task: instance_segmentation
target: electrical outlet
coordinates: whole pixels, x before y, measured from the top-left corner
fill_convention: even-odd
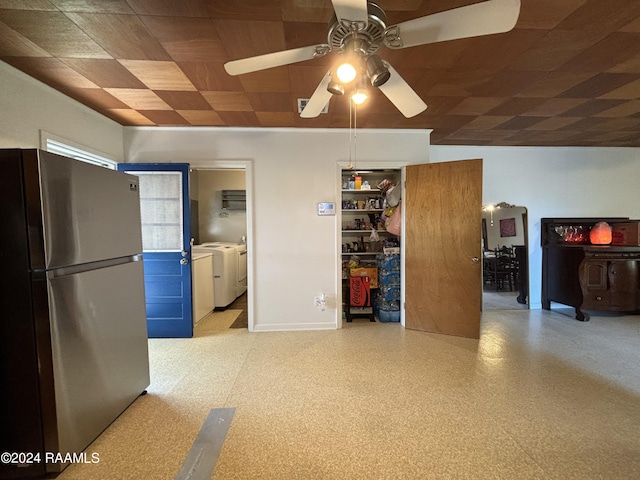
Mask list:
[[[325,294],[321,294],[314,297],[314,306],[320,308],[321,310],[325,310],[326,306]]]

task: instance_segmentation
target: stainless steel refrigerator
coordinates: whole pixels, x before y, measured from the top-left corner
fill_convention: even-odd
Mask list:
[[[0,149],[0,452],[34,454],[2,458],[0,478],[36,478],[63,470],[68,464],[57,460],[51,454],[79,454],[149,386],[149,369],[138,186],[137,177],[38,150]],[[35,453],[40,453],[39,461],[34,461]]]

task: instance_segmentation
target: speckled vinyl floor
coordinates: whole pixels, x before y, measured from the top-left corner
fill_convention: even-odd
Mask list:
[[[85,451],[99,453],[99,464],[73,464],[59,476],[60,480],[174,479],[211,408],[236,407],[236,412],[211,479],[477,479],[598,479],[615,480],[640,478],[640,316],[596,315],[584,323],[573,320],[568,309],[550,311],[485,311],[480,341],[404,330],[400,325],[356,321],[337,331],[258,333],[228,328],[239,312],[228,311],[208,317],[199,324],[194,339],[150,340],[152,383],[148,390]]]

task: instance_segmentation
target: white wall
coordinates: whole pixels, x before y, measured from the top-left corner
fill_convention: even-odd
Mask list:
[[[0,148],[39,148],[41,130],[91,148],[116,160],[155,162],[187,162],[209,168],[238,160],[240,165],[250,162],[252,175],[254,221],[250,228],[256,231],[254,249],[255,310],[256,329],[336,328],[338,310],[335,305],[339,275],[337,229],[334,217],[316,217],[316,203],[323,201],[339,201],[337,163],[348,161],[349,138],[346,130],[268,129],[264,130],[195,128],[174,129],[160,128],[125,128],[0,61]],[[398,166],[413,163],[479,158],[484,158],[483,204],[505,202],[527,207],[529,215],[530,278],[531,306],[539,309],[541,279],[540,217],[568,216],[626,216],[640,219],[640,190],[637,185],[640,174],[640,149],[608,148],[570,148],[429,146],[429,132],[412,130],[374,131],[358,130],[358,154],[360,165]],[[313,307],[313,297],[321,292],[329,294],[330,308],[323,313]]]
[[[222,190],[246,190],[245,172],[240,170],[214,170],[202,169],[197,171],[199,186],[198,202],[199,206],[199,242],[241,242],[242,238],[247,236],[247,216],[245,210],[229,209],[223,215]]]
[[[340,310],[337,300],[340,279],[337,217],[318,217],[317,202],[340,202],[338,162],[347,163],[349,155],[349,136],[347,130],[331,129],[259,129],[209,128],[125,128],[125,156],[127,162],[187,162],[197,167],[216,168],[227,162],[249,162],[247,189],[253,191],[248,200],[254,222],[249,226],[250,276],[250,292],[249,305],[253,304],[254,330],[332,329],[338,325]],[[395,166],[428,161],[429,132],[425,130],[357,130],[357,157],[367,160],[368,165]],[[322,292],[327,294],[328,309],[322,311],[313,306],[314,297]]]
[[[0,61],[0,148],[40,148],[40,132],[43,130],[79,145],[87,147],[94,153],[98,153],[116,161],[123,161],[123,127],[115,122],[99,114],[35,79],[24,74],[10,65]]]
[[[518,245],[525,245],[525,230],[522,217],[526,212],[526,208],[517,206],[510,208],[496,208],[493,212],[485,211],[482,212],[482,217],[486,224],[487,242],[485,249],[493,250],[497,248],[505,247],[510,247]],[[500,220],[511,218],[515,218],[515,236],[507,237],[502,237],[500,230]],[[490,224],[493,219],[493,225]]]
[[[530,308],[541,308],[541,275],[542,253],[540,243],[540,219],[546,217],[597,217],[618,216],[640,219],[640,148],[500,147],[431,146],[430,157],[432,162],[436,162],[474,158],[483,158],[483,205],[502,202],[527,207],[529,224]]]

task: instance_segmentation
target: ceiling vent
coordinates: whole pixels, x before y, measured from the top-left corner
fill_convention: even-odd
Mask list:
[[[301,113],[302,111],[306,106],[310,99],[306,98],[299,98],[297,99],[298,107],[298,113]],[[328,113],[328,102],[324,107],[320,113]]]

